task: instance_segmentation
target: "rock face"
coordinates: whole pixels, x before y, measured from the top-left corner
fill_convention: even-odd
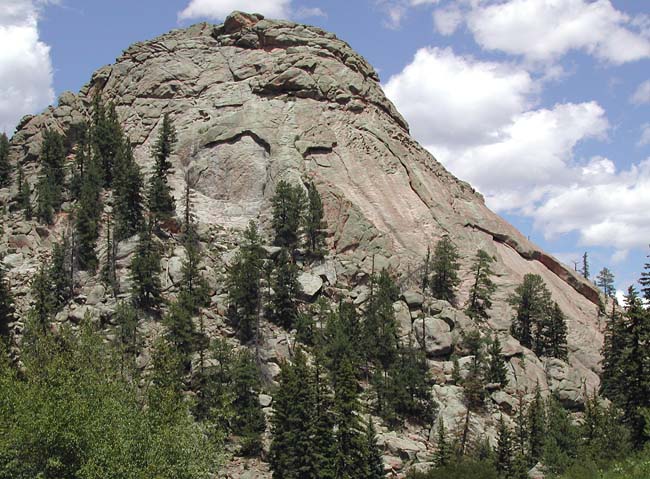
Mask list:
[[[175,168],[170,183],[177,198],[182,196],[183,176],[188,168],[202,171],[193,203],[200,230],[242,228],[252,219],[267,224],[271,209],[270,200],[280,179],[299,184],[312,180],[322,196],[327,220],[329,260],[300,276],[304,299],[312,300],[324,290],[348,281],[350,299],[362,309],[369,296],[367,273],[387,267],[400,277],[404,300],[394,304],[403,337],[412,333],[426,349],[439,382],[434,391],[446,423],[459,422],[464,414],[460,387],[448,385],[452,365],[447,356],[455,350],[462,332],[477,326],[462,311],[471,284],[469,265],[479,247],[493,256],[497,290],[488,322],[480,326],[500,332],[509,369],[509,387],[493,396],[494,405],[506,412],[514,407],[514,392],[532,390],[538,382],[544,390],[555,390],[566,405],[576,407],[581,403],[582,385],[597,387],[602,334],[598,318],[598,293],[594,286],[542,251],[485,206],[483,198],[467,184],[455,178],[409,135],[408,125],[383,93],[375,70],[345,42],[318,28],[236,12],[221,25],[198,24],[130,47],[113,64],[99,69],[77,95],[66,91],[44,114],[24,118],[11,141],[13,162],[21,162],[27,176],[34,181],[44,128],[61,130],[89,118],[91,102],[96,92],[114,104],[143,171],[151,171],[151,149],[165,112],[171,116],[180,139],[172,162]],[[542,361],[507,334],[513,314],[506,300],[526,273],[540,274],[568,318],[569,362]],[[419,292],[419,267],[428,247],[445,235],[451,236],[463,259],[457,309],[445,301],[427,301]],[[39,257],[51,244],[48,231],[18,221],[0,252],[14,282],[31,276],[37,267]],[[386,435],[387,468],[395,470],[422,452],[421,444]],[[106,301],[104,290],[88,290],[87,304],[70,312],[71,319],[80,321]],[[179,278],[181,255],[167,257],[165,287],[172,288]],[[132,238],[118,245],[117,267],[124,268],[137,242]],[[280,369],[273,358],[262,366],[267,376],[274,379]],[[223,291],[217,291],[213,301],[219,315],[224,315]],[[483,435],[485,425],[473,417],[472,428]],[[227,265],[233,249],[216,255]],[[128,288],[128,278],[123,278],[119,287]],[[267,396],[259,401],[271,404]]]

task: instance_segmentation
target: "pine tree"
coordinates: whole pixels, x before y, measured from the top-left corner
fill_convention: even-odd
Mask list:
[[[115,298],[119,291],[119,280],[118,280],[116,263],[117,245],[113,233],[114,231],[111,220],[111,215],[109,214],[107,218],[106,227],[106,243],[105,247],[106,251],[106,257],[104,265],[102,269],[102,280],[110,289],[110,290]]]
[[[117,171],[113,186],[114,190],[115,234],[115,240],[120,241],[136,234],[143,221],[143,178],[139,167],[134,159],[132,148],[129,142],[125,140],[118,153],[117,162]]]
[[[233,404],[235,412],[233,423],[233,431],[242,438],[241,454],[250,456],[259,454],[262,447],[261,434],[266,428],[265,418],[258,399],[261,389],[260,372],[253,356],[248,350],[244,349],[236,355],[232,370],[233,377],[231,383],[231,389],[234,394]]]
[[[602,291],[607,297],[611,297],[615,294],[614,275],[606,266],[598,274],[596,280],[596,284]]]
[[[91,140],[91,131],[90,127],[85,121],[71,126],[68,130],[67,135],[67,141],[71,147],[76,144],[74,161],[72,165],[71,177],[69,186],[71,199],[79,200],[83,180],[87,164],[93,156],[93,152]]]
[[[112,186],[116,163],[116,159],[122,146],[123,138],[123,134],[114,104],[105,105],[99,92],[93,97],[92,116],[92,123],[91,136],[93,155],[97,162],[102,186],[108,187]]]
[[[398,299],[399,290],[390,274],[385,269],[371,277],[371,293],[365,315],[363,327],[364,348],[366,352],[368,361],[387,371],[395,360],[398,348],[398,328],[393,307],[393,303]]]
[[[438,421],[436,449],[433,460],[437,468],[446,466],[451,463],[452,457],[452,448],[449,443],[443,418],[441,416]]]
[[[381,479],[385,478],[384,469],[382,458],[382,452],[377,443],[376,436],[376,432],[372,418],[369,418],[367,424],[365,438],[365,450],[366,454],[362,463],[366,464],[367,469],[364,473],[363,479]]]
[[[274,274],[271,282],[274,293],[271,299],[270,313],[270,317],[272,321],[288,330],[292,329],[296,323],[299,315],[297,304],[297,298],[300,292],[300,285],[298,281],[298,269],[291,259],[286,249],[283,248],[277,258]]]
[[[72,267],[70,260],[70,244],[68,238],[64,235],[61,241],[54,244],[48,274],[49,280],[51,285],[54,305],[52,306],[57,310],[64,306],[72,296],[73,291],[72,276]]]
[[[53,223],[53,215],[60,207],[63,200],[63,190],[65,183],[65,173],[64,168],[65,156],[65,152],[62,135],[51,129],[46,129],[43,134],[43,141],[41,149],[40,158],[41,169],[37,186],[38,198],[38,217],[41,222],[49,224]]]
[[[502,387],[506,387],[508,383],[507,372],[508,371],[506,363],[502,355],[502,349],[500,341],[497,335],[495,334],[490,346],[488,353],[489,355],[489,361],[486,373],[486,380],[490,383],[500,384]]]
[[[453,304],[455,297],[455,289],[461,281],[458,276],[459,264],[459,258],[457,249],[448,236],[444,236],[436,245],[434,252],[434,257],[432,263],[432,275],[430,281],[430,285],[433,296],[438,299],[446,300]]]
[[[6,279],[6,273],[4,267],[0,263],[0,341],[9,339],[9,324],[14,321],[14,302],[11,290]]]
[[[171,119],[167,113],[163,117],[162,124],[155,144],[153,150],[153,155],[155,163],[153,172],[149,182],[148,199],[148,204],[149,210],[155,218],[164,220],[173,216],[175,212],[174,198],[171,194],[171,189],[168,183],[168,175],[172,167],[170,160],[171,155],[177,140],[175,128]]]
[[[491,264],[494,260],[490,255],[483,250],[479,250],[471,269],[474,276],[474,281],[470,290],[470,296],[467,308],[468,315],[474,319],[487,319],[487,312],[491,307],[491,298],[497,287],[491,279],[493,273],[491,269]]]
[[[209,287],[207,281],[200,270],[200,245],[192,226],[190,231],[185,236],[185,249],[186,255],[182,265],[181,274],[181,280],[179,290],[179,301],[183,303],[185,308],[194,316],[199,312],[200,308],[209,305],[210,297]]]
[[[261,246],[261,240],[255,224],[252,220],[244,233],[244,242],[228,272],[227,283],[230,306],[230,321],[237,330],[242,341],[249,341],[257,336],[257,324],[259,319],[261,295],[260,286],[263,264]]]
[[[529,464],[534,465],[542,459],[546,430],[546,422],[544,402],[541,395],[541,390],[539,384],[537,384],[533,400],[529,405],[527,409],[528,439],[528,456]]]
[[[646,301],[650,301],[650,261],[644,264],[644,270],[641,274],[639,281],[641,288],[641,293],[643,297]],[[646,257],[650,258],[650,254]]]
[[[101,199],[101,176],[97,162],[93,160],[89,162],[82,182],[79,201],[76,208],[75,225],[77,242],[79,266],[82,270],[95,271],[98,265],[97,255],[95,250],[97,241],[99,237],[99,228],[103,206]]]
[[[31,202],[31,189],[29,184],[24,177],[24,173],[21,165],[19,163],[18,170],[18,190],[17,201],[19,206],[22,210],[26,220],[31,220],[33,214]]]
[[[526,274],[522,284],[517,287],[514,294],[510,298],[510,303],[516,310],[516,315],[513,321],[511,329],[513,336],[519,340],[523,346],[529,348],[538,353],[542,345],[540,341],[542,330],[547,321],[551,304],[551,296],[541,276],[534,274]]]
[[[588,254],[586,251],[583,255],[582,260],[582,268],[581,272],[584,278],[589,279],[590,273],[589,269]]]
[[[161,302],[161,285],[160,280],[161,264],[160,266],[161,258],[159,248],[152,233],[152,226],[150,222],[146,222],[140,232],[138,245],[130,266],[130,274],[133,285],[133,291],[132,293],[135,304],[140,308],[147,309],[156,307]]]
[[[49,279],[49,273],[45,264],[43,262],[33,279],[31,285],[31,291],[33,302],[30,312],[30,317],[38,331],[43,334],[47,333],[51,321],[55,310],[56,301],[52,291]]]
[[[542,354],[564,360],[568,360],[567,341],[567,331],[566,318],[559,305],[555,302],[548,318],[548,325],[544,328],[542,341],[543,345]]]
[[[553,474],[560,474],[566,470],[574,461],[577,455],[578,439],[578,432],[577,427],[573,425],[570,415],[562,406],[557,398],[553,394],[547,399],[546,410],[546,416],[545,437],[544,441],[542,462],[547,470]]]
[[[297,247],[300,234],[300,229],[306,201],[304,191],[300,185],[292,186],[287,181],[282,180],[277,183],[275,193],[271,201],[273,210],[272,225],[275,233],[274,244],[287,248],[292,252]]]
[[[324,220],[324,212],[321,197],[313,182],[307,183],[307,210],[304,219],[304,226],[306,238],[306,247],[309,254],[314,257],[322,257],[324,249],[324,231],[327,226]]]
[[[167,328],[166,340],[174,347],[183,365],[185,372],[189,372],[191,367],[191,357],[194,350],[195,337],[196,335],[191,313],[181,302],[173,302],[170,307],[168,313],[164,319],[164,323]]]
[[[0,135],[0,187],[6,187],[10,185],[11,165],[9,161],[9,141],[5,132]]]
[[[499,421],[497,431],[497,448],[495,462],[496,469],[500,476],[506,478],[512,477],[513,461],[513,451],[511,431],[505,422],[501,414]]]
[[[139,353],[138,326],[139,321],[136,309],[129,303],[120,300],[115,311],[115,323],[119,331],[119,335],[121,360],[121,365],[123,369],[129,369],[132,365]]]

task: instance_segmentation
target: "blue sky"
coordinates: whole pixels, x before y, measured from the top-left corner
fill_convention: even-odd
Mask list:
[[[230,10],[241,9],[318,25],[346,40],[377,68],[388,95],[409,121],[413,135],[456,175],[470,182],[486,196],[487,203],[537,243],[569,264],[588,250],[594,273],[606,265],[616,272],[618,288],[624,289],[639,276],[650,242],[650,2],[633,0],[138,0],[109,2],[81,0],[3,0],[0,9],[0,43],[9,46],[0,50],[0,128],[10,132],[21,115],[38,112],[65,90],[77,91],[97,68],[111,62],[131,44],[202,20],[218,23]]]

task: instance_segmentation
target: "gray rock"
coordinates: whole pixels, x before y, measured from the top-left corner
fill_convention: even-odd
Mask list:
[[[323,285],[323,281],[320,277],[310,273],[304,272],[298,276],[298,281],[300,285],[301,289],[301,294],[309,300],[313,299],[320,291]]]
[[[312,273],[319,276],[323,279],[327,281],[330,286],[335,286],[337,282],[338,278],[335,262],[331,261],[327,261],[322,264],[317,266],[312,269]]]
[[[264,394],[260,394],[258,398],[258,401],[261,407],[265,408],[270,406],[272,403],[273,399],[271,396]]]
[[[402,296],[404,300],[408,305],[412,309],[420,308],[424,301],[424,296],[420,292],[412,290],[408,290],[403,293]]]
[[[105,295],[106,291],[105,287],[101,284],[97,284],[91,289],[86,298],[86,302],[85,303],[92,306],[96,305],[101,302]]]
[[[420,346],[424,346],[428,356],[434,357],[439,356],[443,356],[451,353],[453,345],[453,338],[448,324],[442,319],[427,317],[425,318],[417,318],[413,323],[413,330]]]

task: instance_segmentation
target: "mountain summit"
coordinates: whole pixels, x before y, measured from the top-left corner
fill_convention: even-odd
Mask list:
[[[566,405],[577,408],[584,402],[583,387],[597,388],[603,337],[599,320],[599,293],[593,285],[527,240],[520,232],[487,208],[481,195],[465,182],[454,177],[409,135],[408,124],[384,94],[376,71],[345,42],[320,28],[264,18],[260,15],[233,12],[222,25],[199,24],[130,46],[113,64],[99,69],[79,93],[62,93],[59,102],[39,115],[24,118],[11,141],[12,162],[21,163],[27,178],[35,178],[45,130],[49,128],[63,132],[76,123],[90,118],[94,95],[101,93],[103,99],[114,104],[125,132],[133,146],[136,160],[146,173],[153,167],[151,152],[164,115],[168,114],[176,126],[178,141],[172,160],[173,173],[169,180],[176,198],[182,198],[185,173],[190,167],[202,173],[194,186],[195,215],[200,226],[242,230],[251,219],[268,225],[273,195],[280,180],[300,186],[311,180],[322,197],[327,225],[329,260],[322,266],[323,278],[332,289],[344,284],[353,290],[373,270],[388,268],[397,275],[403,290],[416,289],[427,248],[446,236],[457,246],[461,260],[458,308],[445,306],[435,313],[449,325],[444,333],[455,341],[471,321],[460,310],[467,300],[472,281],[471,263],[478,249],[486,251],[494,260],[496,291],[488,319],[481,327],[500,334],[512,381],[507,392],[513,403],[517,392],[531,393],[538,382],[544,390],[555,390]],[[538,358],[509,335],[513,312],[508,299],[529,272],[541,276],[568,320],[568,361]],[[24,281],[35,268],[29,263],[44,254],[53,232],[61,231],[66,218],[60,217],[47,234],[25,225],[7,231],[13,255],[22,254],[26,264],[9,261],[11,281]],[[451,358],[432,351],[430,366],[443,379],[435,387],[442,414],[454,421],[456,393],[452,386],[444,387],[444,377],[450,373]],[[421,305],[407,297],[395,304],[404,330],[409,328]],[[167,272],[172,277],[175,263],[170,257]]]

